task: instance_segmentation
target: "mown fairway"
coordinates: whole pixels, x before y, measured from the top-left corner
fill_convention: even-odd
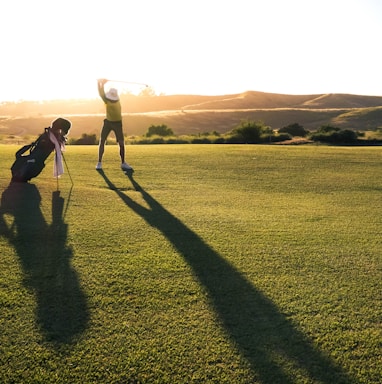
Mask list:
[[[127,177],[119,168],[117,146],[106,146],[103,174],[95,170],[97,147],[68,146],[65,158],[74,183],[73,189],[67,172],[59,181],[59,194],[52,173],[52,160],[30,184],[9,185],[10,169],[17,146],[0,145],[0,185],[2,195],[0,213],[0,383],[119,383],[260,383],[264,384],[315,383],[380,383],[382,375],[381,360],[381,306],[382,148],[192,145],[127,146],[127,161],[136,168],[132,178]]]

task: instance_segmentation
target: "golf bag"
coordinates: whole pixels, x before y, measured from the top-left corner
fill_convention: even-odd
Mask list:
[[[45,128],[44,133],[40,135],[36,141],[28,145],[24,146],[15,153],[16,159],[11,167],[12,178],[11,182],[26,182],[40,174],[45,166],[45,161],[55,149],[57,153],[57,146],[63,147],[66,140],[66,136],[72,124],[67,120],[60,118],[51,123],[53,127]],[[54,135],[53,132],[56,132],[59,131],[59,135]],[[61,150],[60,152],[60,160],[61,158]]]

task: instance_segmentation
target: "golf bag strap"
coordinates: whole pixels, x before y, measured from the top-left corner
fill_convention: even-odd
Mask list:
[[[16,157],[17,158],[22,156],[25,152],[33,147],[34,143],[31,144],[23,146],[20,150],[17,151],[15,155]]]

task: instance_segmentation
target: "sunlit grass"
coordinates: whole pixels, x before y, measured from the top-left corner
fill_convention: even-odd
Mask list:
[[[380,367],[381,217],[381,148],[287,147],[236,145],[162,145],[158,146],[126,146],[127,161],[136,169],[131,179],[120,171],[117,146],[106,146],[103,175],[94,170],[97,147],[68,146],[65,157],[74,185],[72,189],[68,171],[59,181],[60,196],[54,193],[57,188],[50,162],[19,201],[19,189],[9,189],[10,168],[17,146],[0,146],[0,184],[3,196],[1,203],[0,272],[0,383],[210,383],[379,383],[382,372]],[[61,211],[56,207],[59,202],[64,203]]]

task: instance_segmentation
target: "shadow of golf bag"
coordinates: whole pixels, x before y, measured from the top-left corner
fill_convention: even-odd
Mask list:
[[[28,145],[24,146],[15,153],[16,159],[11,167],[12,178],[11,182],[26,182],[40,174],[45,166],[45,161],[54,150],[56,145],[50,140],[50,131],[59,132],[59,140],[61,143],[65,143],[67,134],[72,124],[67,120],[60,118],[52,122],[52,127],[46,128],[43,134],[40,135],[36,141]]]

